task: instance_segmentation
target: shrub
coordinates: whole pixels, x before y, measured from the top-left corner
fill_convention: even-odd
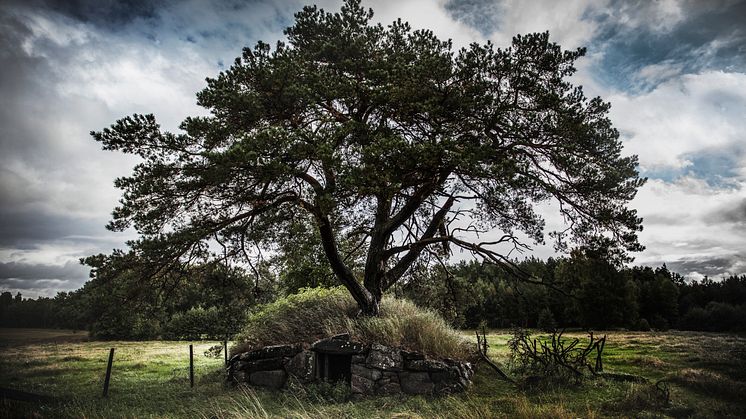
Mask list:
[[[381,303],[380,315],[376,317],[358,316],[357,304],[343,287],[331,288],[310,288],[268,304],[249,316],[245,327],[235,338],[239,343],[232,348],[233,354],[269,345],[303,342],[309,344],[319,339],[343,333],[349,333],[352,339],[364,343],[378,343],[441,358],[468,359],[473,354],[467,342],[435,312],[420,308],[410,301],[385,296]]]

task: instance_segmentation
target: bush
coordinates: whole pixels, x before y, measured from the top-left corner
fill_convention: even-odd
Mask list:
[[[270,345],[304,342],[310,344],[319,339],[348,332],[353,340],[364,343],[378,343],[441,358],[468,359],[473,353],[466,341],[435,312],[419,308],[412,302],[387,296],[382,299],[379,317],[357,316],[358,307],[345,288],[310,288],[268,304],[249,316],[245,327],[235,338],[239,343],[231,349],[233,353],[241,352]]]
[[[206,308],[196,307],[180,313],[176,313],[163,327],[162,337],[165,339],[176,340],[226,340],[236,332],[236,325],[241,323],[240,317],[241,311],[238,315],[231,309],[219,309],[215,307]]]

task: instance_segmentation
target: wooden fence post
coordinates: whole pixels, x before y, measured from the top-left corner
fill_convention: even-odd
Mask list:
[[[104,384],[103,391],[103,396],[105,399],[108,395],[108,392],[109,386],[112,367],[113,359],[115,348],[111,348],[109,354],[107,367]]]
[[[190,378],[190,387],[194,387],[194,378],[193,357],[193,346],[191,343],[189,346],[189,358],[190,368],[189,372]]]

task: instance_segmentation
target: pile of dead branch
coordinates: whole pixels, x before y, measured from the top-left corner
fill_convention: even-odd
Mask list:
[[[522,375],[528,376],[529,380],[542,380],[549,379],[556,382],[565,382],[578,383],[587,375],[595,376],[603,372],[602,355],[606,340],[605,335],[598,340],[591,331],[587,340],[583,341],[577,338],[567,338],[563,337],[564,330],[553,332],[549,337],[534,338],[524,329],[517,328],[512,330],[512,336],[508,342],[511,352],[511,359],[513,366],[513,370]]]

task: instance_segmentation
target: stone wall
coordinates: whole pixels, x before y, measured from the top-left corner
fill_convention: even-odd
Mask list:
[[[431,394],[440,395],[463,391],[471,384],[473,369],[470,363],[446,359],[442,360],[430,359],[422,354],[406,351],[377,344],[365,345],[349,340],[349,335],[341,335],[321,340],[309,346],[300,344],[271,346],[247,352],[236,354],[229,359],[228,372],[229,381],[274,389],[284,388],[289,380],[296,380],[301,383],[311,383],[322,379],[323,372],[319,371],[318,359],[322,354],[337,355],[348,355],[350,360],[349,383],[353,394],[363,395],[404,393],[409,394]]]

